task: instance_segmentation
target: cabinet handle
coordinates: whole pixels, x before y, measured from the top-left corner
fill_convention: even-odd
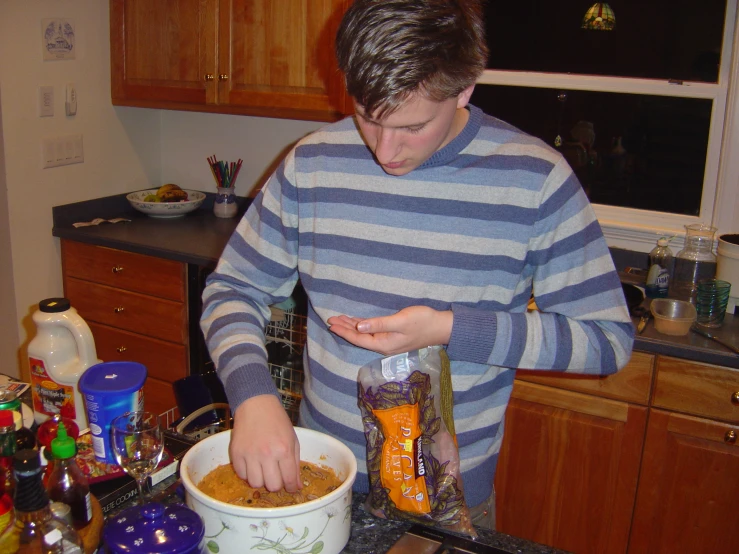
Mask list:
[[[214,75],[212,74],[205,74],[204,79],[206,81],[213,81],[214,79]]]
[[[121,306],[114,308],[114,313],[120,313],[124,312],[125,308]]]
[[[228,75],[224,74],[219,74],[219,77],[218,77],[220,81],[227,81],[228,79]]]
[[[739,391],[735,392],[734,392],[731,397],[731,402],[736,405],[739,405]]]
[[[724,436],[724,441],[728,444],[735,444],[737,439],[737,433],[734,429],[727,431]]]
[[[121,273],[124,269],[122,266],[115,266],[112,268],[112,272],[115,274]]]
[[[122,353],[126,352],[127,348],[124,346],[119,346],[121,347],[117,347],[116,350],[118,353]]]

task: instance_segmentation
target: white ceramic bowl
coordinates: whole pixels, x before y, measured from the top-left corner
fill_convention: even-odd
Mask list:
[[[278,508],[256,508],[237,506],[216,500],[200,491],[196,486],[205,475],[219,465],[229,463],[228,449],[231,432],[225,431],[207,437],[192,447],[183,458],[180,468],[181,478],[187,493],[187,505],[201,516],[206,527],[201,552],[235,553],[256,550],[274,550],[270,547],[280,540],[279,552],[320,552],[324,554],[339,554],[349,540],[351,522],[352,485],[356,477],[356,460],[350,449],[334,438],[319,432],[296,427],[301,459],[333,468],[344,481],[338,488],[325,496],[302,504]]]
[[[144,202],[143,199],[150,194],[156,194],[158,189],[149,189],[141,191],[129,193],[126,197],[129,202],[135,209],[152,217],[161,218],[170,218],[179,217],[191,212],[200,207],[206,197],[205,193],[199,191],[185,190],[188,194],[188,200],[179,202]]]

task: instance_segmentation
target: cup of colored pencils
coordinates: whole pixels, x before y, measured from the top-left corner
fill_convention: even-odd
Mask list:
[[[238,213],[238,208],[234,191],[235,182],[242,164],[241,158],[236,162],[232,162],[218,161],[215,156],[207,158],[217,186],[217,194],[214,203],[213,213],[218,217],[227,218],[233,217]]]

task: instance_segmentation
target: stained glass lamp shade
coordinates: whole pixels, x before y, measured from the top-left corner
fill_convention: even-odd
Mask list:
[[[615,29],[615,15],[608,3],[597,2],[591,6],[586,13],[583,19],[581,27],[590,30],[602,30],[609,31]]]

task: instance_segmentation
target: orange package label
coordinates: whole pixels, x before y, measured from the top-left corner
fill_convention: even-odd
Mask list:
[[[426,514],[431,511],[425,479],[425,466],[422,448],[422,435],[419,425],[419,410],[417,404],[407,405],[372,411],[381,424],[385,440],[383,447],[380,477],[383,487],[389,490],[389,496],[398,509],[411,513]]]
[[[48,374],[43,360],[30,357],[30,376],[32,390],[33,408],[35,412],[42,413],[51,416],[57,414],[72,419],[76,419],[76,413],[73,387],[56,383]]]

